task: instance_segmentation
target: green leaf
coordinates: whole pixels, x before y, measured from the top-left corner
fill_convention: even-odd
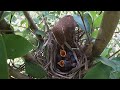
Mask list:
[[[5,44],[2,36],[0,34],[0,79],[8,79],[9,76],[8,73],[7,58],[7,56]]]
[[[38,24],[39,24],[40,20],[37,18],[32,19]]]
[[[12,19],[12,22],[16,22],[17,19],[15,15],[14,15]]]
[[[120,57],[116,57],[111,60],[113,60],[120,61]]]
[[[45,36],[46,35],[44,31],[38,30],[37,29],[35,33],[38,35]]]
[[[45,16],[49,15],[49,11],[42,11],[42,14]]]
[[[96,58],[104,64],[113,68],[114,71],[120,71],[120,58],[119,60],[115,59],[117,60],[114,59],[110,60],[106,58],[100,57],[98,58]]]
[[[109,56],[109,52],[113,49],[109,48],[105,48],[101,55],[102,57],[106,57]]]
[[[102,14],[98,16],[95,20],[93,24],[94,29],[95,28],[100,27],[101,22],[102,20],[103,14]]]
[[[47,76],[47,74],[43,68],[39,65],[37,64],[26,60],[25,63],[25,69],[27,74],[35,78],[45,78],[43,77]]]
[[[118,64],[119,68],[119,70],[117,70],[117,71],[113,69],[111,72],[110,77],[112,79],[120,79],[120,57],[116,57],[111,60],[112,61],[117,64]]]
[[[91,36],[94,38],[97,38],[98,32],[100,31],[96,30],[94,32],[93,31]]]
[[[95,11],[90,11],[90,13],[92,17],[92,21],[94,21],[96,17],[96,15],[97,15]]]
[[[27,40],[21,36],[12,34],[6,34],[8,35],[4,35],[4,39],[6,47],[7,55],[9,59],[11,59],[23,56],[29,52],[29,51],[33,49],[33,45]]]
[[[11,11],[4,11],[3,16],[2,14],[1,20],[5,18],[7,16],[11,14]]]
[[[21,25],[25,23],[27,29],[28,27],[28,21],[25,19],[21,21],[20,25]]]
[[[98,63],[93,67],[89,70],[83,78],[84,79],[109,79],[110,72],[112,69],[112,68],[106,65],[105,65],[100,62]]]
[[[22,36],[25,37],[29,35],[30,34],[30,30],[27,28],[26,30],[22,31]]]
[[[85,30],[86,28],[87,32],[90,32],[91,31],[90,25],[87,16],[85,15],[85,17],[84,17],[84,24],[82,18],[79,16],[78,15],[73,15],[74,20],[76,21],[79,26],[82,30]],[[85,25],[84,25],[85,24]]]
[[[21,21],[20,25],[24,24],[26,21],[25,19]]]
[[[120,48],[120,43],[118,39],[114,39],[112,40],[116,40],[115,41]]]
[[[90,12],[85,12],[84,16],[87,17],[87,18],[89,22],[91,28],[92,26],[93,21],[92,18],[92,14],[91,16]]]
[[[116,71],[112,71],[110,74],[110,78],[113,79],[120,79],[120,72]]]

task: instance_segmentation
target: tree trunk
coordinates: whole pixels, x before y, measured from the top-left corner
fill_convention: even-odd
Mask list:
[[[118,24],[120,16],[120,11],[105,11],[103,17],[100,28],[97,38],[93,46],[92,57],[95,57],[100,55],[103,51],[111,39]]]

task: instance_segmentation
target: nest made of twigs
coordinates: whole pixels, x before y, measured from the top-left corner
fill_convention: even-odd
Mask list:
[[[65,45],[65,46],[72,50],[73,53],[77,63],[75,67],[70,70],[66,72],[63,72],[59,70],[56,66],[56,55],[59,53],[57,53],[59,49],[60,48],[53,35],[51,31],[47,33],[48,37],[48,39],[47,37],[41,49],[37,52],[36,51],[36,55],[38,62],[40,62],[42,66],[43,66],[46,71],[47,69],[48,74],[48,78],[61,79],[69,79],[82,78],[87,70],[88,70],[89,65],[89,61],[81,46],[78,42],[75,42],[76,48],[72,48],[67,42]]]

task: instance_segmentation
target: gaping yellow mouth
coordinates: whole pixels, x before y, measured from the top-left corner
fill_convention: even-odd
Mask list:
[[[58,66],[59,65],[62,67],[64,67],[64,60],[60,60],[62,61],[58,62]]]
[[[61,50],[60,48],[60,55],[61,57],[65,57],[66,55],[66,51],[65,50]]]

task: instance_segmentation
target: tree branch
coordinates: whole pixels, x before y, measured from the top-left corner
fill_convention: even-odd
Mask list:
[[[30,25],[30,27],[35,34],[35,31],[39,29],[36,25],[28,12],[29,11],[23,11],[24,14],[28,21]],[[38,39],[38,40],[43,41],[43,39],[41,35],[37,35],[36,33],[36,35]]]
[[[96,40],[93,46],[92,57],[99,56],[103,51],[111,39],[113,35],[119,21],[120,17],[120,11],[105,11],[103,17],[101,24],[101,26]]]

